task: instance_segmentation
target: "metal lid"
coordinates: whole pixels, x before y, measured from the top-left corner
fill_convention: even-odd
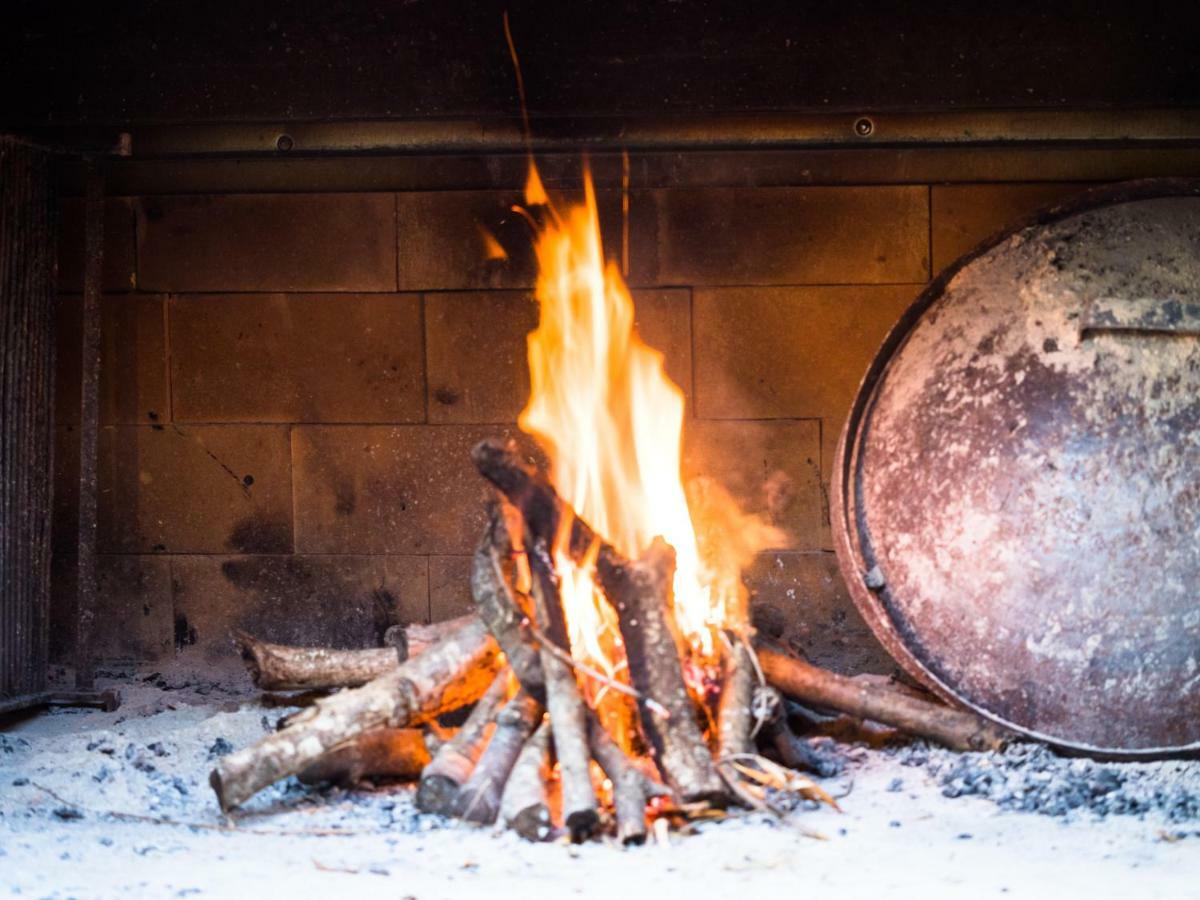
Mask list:
[[[1152,756],[1200,747],[1200,182],[1171,180],[1129,184],[1093,192],[1039,215],[966,256],[930,284],[889,335],[864,379],[840,442],[834,478],[834,532],[841,569],[857,606],[882,642],[908,671],[943,695],[1025,734],[1066,747],[1114,756]]]

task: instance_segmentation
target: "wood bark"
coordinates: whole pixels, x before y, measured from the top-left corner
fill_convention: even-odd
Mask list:
[[[408,658],[417,656],[437,641],[467,624],[472,617],[466,616],[433,625],[411,625],[404,628],[406,653],[393,646],[378,648],[339,650],[316,647],[298,647],[265,642],[243,631],[234,631],[233,638],[255,686],[265,691],[314,690],[360,686],[395,669]]]
[[[818,668],[806,662],[767,648],[758,648],[757,655],[767,681],[784,693],[804,702],[835,709],[859,718],[872,720],[939,743],[957,751],[999,750],[1012,737],[1010,732],[971,713],[917,698],[909,693],[871,682],[859,681]]]
[[[261,641],[245,632],[235,630],[233,638],[255,686],[268,691],[310,690],[360,686],[397,668],[401,661],[396,649],[391,647],[350,650],[338,650],[316,647],[294,647]]]
[[[673,550],[658,537],[637,562],[626,562],[602,549],[597,562],[598,579],[617,613],[633,686],[645,696],[657,701],[659,709],[639,702],[639,715],[656,763],[665,781],[683,802],[703,801],[720,804],[729,799],[696,721],[694,705],[683,678],[681,644],[673,626],[669,605],[675,562]]]
[[[591,778],[590,765],[591,757],[587,732],[588,710],[581,696],[573,669],[561,658],[543,646],[540,655],[545,681],[547,703],[562,791],[562,812],[564,824],[575,842],[586,840],[599,825],[598,803]],[[530,546],[534,604],[540,630],[563,651],[569,652],[564,616],[557,584],[543,542]]]
[[[499,649],[482,622],[476,618],[415,658],[359,688],[342,691],[303,711],[289,727],[266,737],[254,745],[222,758],[209,778],[223,811],[228,811],[279,779],[301,772],[329,750],[357,734],[378,727],[398,728],[418,723],[477,700],[491,684],[500,666]]]
[[[430,755],[423,730],[418,728],[376,728],[362,733],[336,746],[299,773],[299,781],[309,784],[330,782],[342,785],[352,785],[367,777],[381,777],[415,779],[430,761]]]
[[[509,672],[507,668],[501,671],[481,699],[477,702],[463,725],[451,739],[441,746],[421,775],[416,800],[417,807],[424,812],[448,815],[453,813],[458,792],[470,776],[491,734],[496,714],[508,694]]]
[[[752,651],[743,640],[733,633],[726,633],[729,640],[722,659],[722,682],[717,716],[718,757],[754,753],[754,743],[751,736],[754,724],[752,704],[755,681],[754,663],[751,656]]]
[[[544,676],[537,644],[522,625],[528,615],[511,586],[514,582],[511,561],[514,551],[525,552],[517,546],[511,531],[520,524],[509,525],[503,505],[497,502],[489,505],[488,523],[472,560],[471,590],[479,615],[499,644],[522,687],[534,698],[544,704],[546,699]]]
[[[507,825],[527,840],[538,842],[550,840],[554,835],[554,827],[548,802],[546,782],[550,772],[549,751],[551,731],[549,721],[544,721],[526,742],[510,774],[502,795],[500,817]]]
[[[531,467],[526,464],[512,447],[496,440],[484,440],[472,449],[472,459],[478,471],[500,491],[521,514],[527,531],[524,543],[527,550],[540,540],[550,547],[558,532],[559,523],[564,511],[564,505],[552,486]],[[568,534],[567,543],[568,551],[574,559],[582,558],[597,537],[588,524],[573,515]]]
[[[634,763],[615,743],[595,716],[590,716],[589,721],[589,740],[592,753],[612,785],[613,799],[618,840],[624,845],[639,845],[645,842],[647,834],[645,809],[650,797],[668,795],[669,791],[642,772]]]
[[[522,689],[497,714],[495,727],[490,740],[466,783],[461,787],[456,800],[456,814],[464,820],[483,825],[495,822],[500,809],[502,792],[519,755],[527,740],[540,724],[544,716],[543,705]]]

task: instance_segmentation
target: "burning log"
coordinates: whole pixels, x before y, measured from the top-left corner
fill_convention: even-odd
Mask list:
[[[657,706],[639,703],[640,722],[653,748],[655,761],[666,782],[683,802],[704,801],[723,804],[728,797],[696,721],[694,707],[683,677],[680,645],[668,609],[675,562],[673,549],[658,537],[637,562],[626,562],[605,546],[597,559],[597,572],[604,591],[617,612],[632,683],[644,696],[655,699]]]
[[[481,824],[490,824],[495,822],[500,809],[502,792],[520,753],[529,737],[537,728],[544,716],[543,705],[522,689],[498,712],[492,737],[469,778],[458,793],[455,806],[457,815],[465,820]]]
[[[503,702],[508,691],[509,678],[508,670],[504,668],[496,677],[491,686],[475,706],[458,732],[440,748],[422,772],[416,798],[417,807],[424,812],[448,815],[453,813],[460,788],[468,780],[487,742],[497,711]]]
[[[515,551],[513,535],[520,523],[513,527],[506,522],[504,505],[498,502],[489,505],[487,526],[472,560],[471,590],[479,615],[499,644],[522,687],[534,698],[544,704],[546,699],[545,681],[539,651],[522,624],[527,618],[526,612],[520,607],[510,586],[513,581],[505,571],[505,563]]]
[[[656,754],[656,762],[668,783],[687,802],[697,800],[720,801],[726,794],[696,722],[682,674],[679,647],[669,621],[668,604],[675,553],[660,540],[636,564],[627,561],[607,543],[600,546],[597,571],[606,595],[617,609],[634,688],[656,703],[639,703],[640,719]],[[523,515],[529,534],[526,547],[548,546],[557,533],[565,509],[555,490],[523,462],[515,451],[495,441],[484,441],[474,447],[471,455],[477,468]],[[567,540],[568,552],[580,559],[596,540],[595,532],[578,517],[572,517]],[[529,559],[534,571],[534,594],[552,580],[548,561],[539,565],[536,553]],[[549,686],[551,665],[571,674],[557,658],[548,666],[545,651],[541,659]],[[552,700],[548,699],[560,762],[559,727]],[[548,607],[558,607],[557,589]],[[538,619],[544,618],[539,600]],[[539,579],[539,567],[547,573]],[[565,638],[554,642],[565,645]]]
[[[472,459],[478,471],[501,492],[520,513],[526,525],[527,535],[525,545],[527,549],[539,539],[549,546],[557,534],[559,521],[563,513],[563,504],[553,487],[522,461],[515,450],[495,440],[484,440],[472,448]],[[590,548],[596,537],[591,528],[578,517],[573,517],[567,542],[569,551],[574,558],[579,559]]]
[[[472,617],[460,618],[432,625],[411,625],[404,628],[404,653],[396,646],[355,650],[336,650],[324,648],[295,647],[262,641],[240,630],[234,630],[233,638],[256,687],[266,691],[314,690],[361,686],[395,669],[407,659],[418,655],[434,643],[464,626]]]
[[[757,655],[767,681],[784,693],[802,701],[839,710],[859,718],[872,720],[932,740],[959,751],[977,751],[1001,749],[1011,736],[1006,730],[971,713],[923,700],[908,693],[869,681],[860,681],[823,670],[803,661],[766,648],[758,648]]]
[[[525,743],[505,785],[501,801],[501,819],[525,839],[536,842],[546,841],[553,837],[554,829],[546,794],[546,781],[549,771],[550,724],[544,721]]]
[[[754,722],[753,703],[755,674],[752,651],[738,635],[727,632],[728,643],[722,661],[722,682],[718,708],[717,729],[719,758],[754,753],[754,747],[752,736]]]
[[[416,728],[377,728],[360,734],[332,749],[298,774],[299,780],[307,784],[330,782],[341,785],[354,785],[369,776],[414,779],[431,760],[423,731]]]
[[[256,744],[222,758],[209,778],[223,811],[230,810],[273,782],[304,770],[331,749],[355,735],[379,727],[397,728],[418,723],[477,700],[492,682],[500,665],[498,648],[481,621],[474,619],[438,642],[424,653],[361,687],[342,691],[303,711],[289,727],[264,738]]]
[[[563,821],[575,843],[584,840],[594,832],[599,823],[598,803],[591,778],[590,765],[591,756],[587,733],[588,711],[580,694],[573,669],[559,656],[544,645],[539,653],[545,680],[546,699],[562,787]],[[565,652],[567,644],[565,622],[558,589],[544,544],[540,542],[532,547],[533,595],[537,619],[546,638]]]
[[[611,783],[612,787],[618,840],[625,845],[639,845],[645,843],[647,834],[645,808],[650,797],[668,795],[669,791],[662,785],[654,781],[638,768],[628,756],[617,746],[596,717],[592,715],[589,719],[589,740],[592,753]]]

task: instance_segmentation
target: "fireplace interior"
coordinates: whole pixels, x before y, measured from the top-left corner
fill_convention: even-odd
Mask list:
[[[909,12],[857,4],[297,3],[250,9],[214,3],[74,7],[20,1],[0,31],[0,291],[4,317],[0,647],[0,887],[41,897],[344,891],[411,897],[611,895],[615,892],[833,889],[842,893],[1187,896],[1200,876],[1200,735],[1182,725],[1169,752],[1069,754],[1055,734],[1031,735],[918,677],[863,613],[838,553],[839,438],[884,339],[951,266],[1006,231],[1125,182],[1170,183],[1194,204],[1200,170],[1200,18],[1189,5],[1046,8],[1019,1],[985,13],[940,3]],[[592,187],[606,272],[596,302],[628,287],[634,327],[682,398],[679,484],[718,484],[739,510],[719,546],[747,545],[736,604],[712,632],[733,638],[704,654],[682,626],[678,546],[664,582],[647,541],[631,549],[603,531],[570,565],[592,566],[610,604],[621,576],[668,611],[667,656],[637,660],[645,625],[623,609],[615,672],[589,674],[559,606],[566,531],[590,509],[562,479],[564,442],[530,427],[532,334],[546,321],[548,257],[538,239]],[[511,730],[548,812],[530,828],[470,824],[479,811],[424,806],[422,770],[457,738],[475,767],[485,729]],[[598,825],[571,827],[565,706],[554,680],[572,684],[580,717],[620,704],[634,737],[599,749],[584,727],[583,779],[599,790]],[[265,770],[264,753],[293,754],[354,697],[377,697],[390,738],[367,747],[358,729],[320,737],[320,771],[292,763]],[[718,802],[665,761],[692,718],[715,777],[741,779]],[[344,651],[362,674],[270,674],[304,648]],[[729,769],[721,722],[734,721],[731,659],[742,659],[745,758]],[[642,796],[634,833],[605,800],[631,765]],[[480,555],[491,548],[510,625],[480,599]],[[448,640],[470,658],[456,695],[436,666]],[[662,669],[679,671],[680,707],[663,708]],[[1191,719],[1198,681],[1180,677],[1178,719]],[[1200,633],[1193,620],[1175,642],[1194,667]],[[509,461],[499,475],[480,460],[487,449]],[[530,189],[533,164],[555,212]],[[1199,276],[1181,302],[1200,310]],[[1185,423],[1179,453],[1198,453]]]

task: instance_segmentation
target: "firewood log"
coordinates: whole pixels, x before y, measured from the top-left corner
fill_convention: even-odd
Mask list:
[[[726,636],[729,640],[722,657],[722,680],[717,719],[718,757],[754,753],[754,745],[751,735],[754,717],[751,706],[755,679],[754,663],[751,656],[752,652],[744,640],[730,631]]]
[[[522,689],[499,711],[491,738],[467,781],[458,792],[454,811],[462,819],[480,824],[490,824],[495,822],[500,809],[502,792],[520,753],[527,740],[543,719],[544,711],[542,704]]]
[[[492,685],[474,707],[459,731],[439,749],[421,774],[416,800],[417,807],[424,812],[448,815],[453,813],[459,789],[468,779],[485,747],[494,725],[495,716],[508,694],[509,671],[506,667],[495,678]]]
[[[299,780],[307,784],[330,782],[341,785],[353,785],[367,777],[416,778],[430,761],[430,755],[423,730],[418,728],[376,728],[362,733],[336,746],[298,774]]]
[[[600,544],[597,571],[606,594],[617,609],[634,687],[657,704],[639,703],[640,719],[657,756],[655,760],[668,783],[685,800],[722,801],[727,795],[694,718],[692,704],[683,681],[681,659],[667,608],[672,575],[657,571],[668,565],[673,572],[674,552],[661,541],[661,548],[647,551],[648,559],[633,565],[609,544]],[[512,448],[496,441],[483,441],[473,448],[472,457],[477,469],[521,512],[527,527],[526,549],[549,545],[557,537],[563,515],[572,515],[565,546],[572,557],[580,560],[597,539],[594,531],[562,503],[553,487],[528,466]],[[548,697],[557,748],[559,725]],[[550,670],[544,653],[541,660],[549,683]],[[619,608],[619,595],[624,595],[625,613]],[[531,551],[531,567],[537,561]],[[535,570],[535,599],[538,584]]]
[[[330,749],[362,732],[379,727],[397,728],[420,723],[479,699],[492,682],[500,666],[499,649],[482,622],[475,618],[418,656],[361,687],[338,692],[303,711],[289,727],[263,738],[256,744],[222,758],[209,778],[223,811],[234,808],[271,783],[304,770]]]
[[[820,669],[806,662],[761,646],[757,651],[760,665],[768,682],[784,693],[801,701],[838,710],[859,718],[872,720],[942,744],[952,749],[963,751],[995,750],[1001,748],[1012,736],[1008,731],[972,713],[920,699],[907,692],[869,681],[861,681]]]
[[[559,656],[542,646],[540,655],[545,684],[548,710],[562,790],[562,819],[573,841],[582,841],[591,835],[599,824],[598,804],[590,772],[591,756],[587,731],[588,710],[581,696],[573,669]],[[560,649],[569,652],[564,614],[557,584],[544,542],[529,546],[533,582],[532,588],[536,617],[542,633]]]
[[[545,683],[538,648],[522,625],[527,616],[511,586],[515,581],[506,569],[511,567],[509,561],[514,549],[514,541],[501,502],[493,502],[488,509],[488,523],[472,560],[471,590],[479,615],[499,644],[522,687],[539,702],[545,704]]]
[[[338,687],[357,687],[397,668],[402,661],[394,647],[373,648],[357,650],[338,650],[316,647],[294,647],[261,641],[245,632],[235,630],[233,638],[255,686],[263,690],[278,691],[324,689]]]
[[[647,834],[645,808],[650,797],[670,795],[667,788],[656,782],[636,767],[632,760],[618,747],[595,716],[589,716],[589,740],[592,753],[612,785],[618,841],[626,845],[639,845],[645,842]]]
[[[774,750],[780,762],[792,769],[811,771],[822,777],[830,777],[838,773],[841,767],[828,757],[819,753],[809,744],[796,735],[789,724],[785,704],[776,687],[767,686],[756,689],[755,707],[763,712],[764,717],[761,739]]]
[[[526,526],[525,544],[527,549],[540,539],[549,547],[558,533],[559,522],[564,512],[564,505],[552,486],[523,461],[517,452],[509,446],[494,440],[484,440],[472,449],[472,459],[478,471],[500,491],[521,514]],[[572,517],[567,542],[568,551],[574,559],[581,559],[595,541],[595,534],[588,524],[577,517]]]
[[[537,842],[550,840],[555,833],[547,797],[546,781],[549,775],[550,724],[544,720],[523,747],[505,785],[501,801],[501,819],[526,840]]]
[[[418,655],[446,634],[454,632],[468,621],[469,617],[460,618],[431,625],[409,625],[404,628],[406,654],[401,654],[395,646],[350,650],[338,650],[316,647],[296,647],[262,641],[243,631],[234,630],[233,638],[255,685],[265,691],[314,690],[360,686],[396,668],[407,659]]]
[[[658,537],[637,562],[626,562],[602,547],[597,562],[597,574],[607,597],[616,609],[633,686],[645,696],[657,700],[657,708],[645,703],[639,703],[639,717],[663,778],[683,802],[704,801],[719,804],[729,799],[696,720],[694,705],[683,678],[681,643],[670,616],[669,603],[675,563],[674,550]]]

